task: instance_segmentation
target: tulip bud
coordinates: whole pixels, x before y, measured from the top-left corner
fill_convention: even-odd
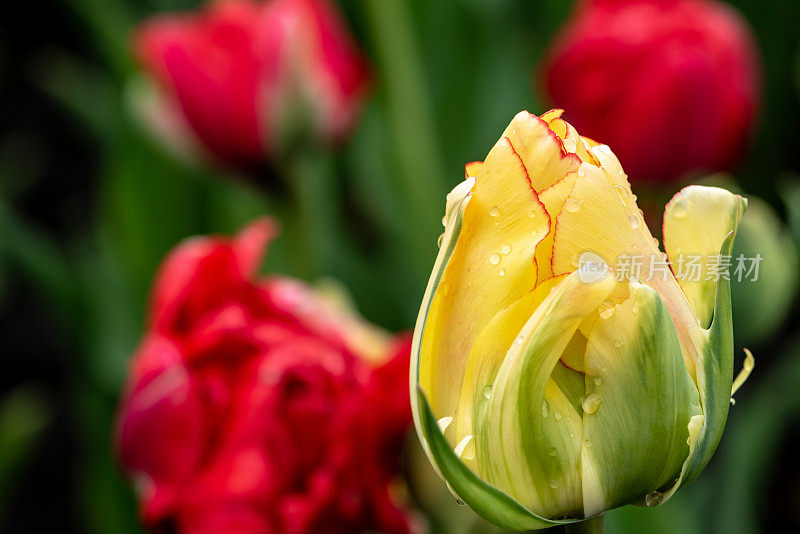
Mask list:
[[[712,0],[589,0],[578,4],[575,12],[555,41],[543,68],[543,85],[554,104],[570,110],[571,119],[582,132],[611,145],[633,179],[666,182],[678,179],[687,171],[714,171],[728,169],[738,162],[747,143],[757,106],[759,65],[753,37],[746,23],[734,9],[724,3]]]
[[[699,474],[715,450],[726,420],[732,389],[732,341],[730,283],[726,276],[713,276],[720,263],[703,263],[699,277],[686,277],[680,263],[686,253],[708,259],[730,254],[733,236],[748,202],[741,197],[719,188],[690,186],[678,193],[665,209],[663,253],[647,228],[620,163],[608,147],[581,136],[555,110],[538,117],[524,111],[516,116],[484,161],[467,166],[468,179],[448,194],[444,235],[416,325],[411,364],[412,403],[418,433],[429,458],[456,495],[486,519],[507,528],[529,530],[583,520],[628,503],[659,504]]]
[[[796,245],[778,216],[766,201],[753,197],[742,221],[733,251],[733,258],[748,258],[759,262],[758,277],[752,276],[744,279],[740,276],[734,276],[733,313],[738,339],[742,343],[761,343],[769,339],[784,323],[793,303],[798,287],[798,253]]]
[[[152,128],[172,146],[204,146],[215,158],[229,164],[248,166],[280,154],[293,144],[314,142],[333,143],[342,139],[352,129],[367,87],[367,67],[337,11],[327,0],[273,0],[266,2],[247,0],[222,0],[211,3],[202,13],[156,16],[139,27],[135,35],[135,50],[138,60],[157,84],[156,98],[139,104]]]

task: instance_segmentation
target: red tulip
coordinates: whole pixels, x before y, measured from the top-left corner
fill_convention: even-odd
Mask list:
[[[406,335],[394,339],[333,304],[302,283],[282,277],[255,278],[255,272],[274,229],[270,221],[258,221],[232,239],[209,237],[188,240],[169,255],[156,280],[147,332],[134,357],[118,417],[117,441],[120,459],[137,484],[143,521],[152,531],[167,527],[184,534],[345,533],[373,530],[390,533],[409,532],[408,515],[390,491],[399,473],[400,451],[411,420],[407,380],[410,346]]]
[[[151,119],[159,133],[174,136],[190,132],[217,158],[232,165],[250,165],[272,156],[301,134],[330,144],[342,139],[352,128],[367,89],[367,67],[334,5],[325,0],[217,0],[198,13],[160,15],[144,22],[134,35],[135,53],[140,63],[160,87],[158,112]],[[186,139],[166,139],[173,143],[187,145]]]
[[[556,105],[565,109],[571,122],[583,133],[611,146],[633,179],[666,182],[677,179],[689,171],[714,171],[728,169],[739,161],[750,135],[758,100],[758,59],[751,33],[742,17],[727,4],[711,0],[596,0],[581,2],[552,46],[543,71],[546,90]]]

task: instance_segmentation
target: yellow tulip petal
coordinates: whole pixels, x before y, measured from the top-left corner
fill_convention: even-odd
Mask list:
[[[740,196],[720,188],[701,186],[690,186],[683,189],[672,198],[665,208],[663,228],[665,249],[680,285],[704,328],[710,324],[715,303],[718,269],[713,267],[714,262],[720,260],[720,248],[727,235],[736,229],[747,206],[747,201]],[[699,270],[691,265],[698,265]]]
[[[512,346],[499,369],[487,404],[484,424],[475,423],[478,460],[482,476],[532,510],[547,517],[553,517],[580,512],[581,486],[579,477],[581,428],[577,413],[568,399],[551,377],[560,356],[585,316],[593,311],[611,292],[616,284],[611,275],[592,283],[583,283],[576,272],[567,277],[554,288],[521,330],[522,342]]]
[[[576,155],[567,153],[555,132],[551,130],[547,122],[527,112],[519,112],[506,129],[503,135],[508,138],[530,175],[530,180],[535,192],[540,193],[565,177],[568,173],[577,171],[581,161]]]
[[[535,258],[536,246],[549,232],[549,217],[533,189],[525,167],[507,138],[497,143],[481,166],[464,213],[462,226],[453,251],[431,303],[421,347],[420,384],[428,397],[432,410],[437,417],[458,417],[457,408],[468,357],[479,334],[497,313],[532,290],[537,284],[538,273]]]
[[[470,353],[466,369],[457,412],[459,416],[457,423],[456,435],[453,440],[456,444],[466,436],[477,433],[472,421],[482,418],[474,411],[485,409],[485,400],[491,396],[491,389],[498,371],[507,353],[515,343],[521,342],[520,332],[533,313],[544,300],[552,288],[566,277],[561,276],[549,279],[495,315],[478,337]],[[470,461],[464,461],[471,467]]]
[[[483,161],[473,161],[465,165],[465,177],[467,178],[472,177],[476,177],[479,173],[483,165]]]
[[[558,217],[555,225],[552,266],[555,274],[570,272],[576,268],[582,254],[590,252],[599,256],[608,264],[615,267],[617,276],[622,279],[635,278],[646,281],[659,293],[675,323],[687,363],[693,376],[696,353],[689,331],[690,326],[697,323],[691,308],[645,224],[624,176],[617,174],[614,181],[603,169],[585,163],[580,168],[575,184]],[[600,158],[610,158],[610,153],[604,145],[598,145],[591,150]]]

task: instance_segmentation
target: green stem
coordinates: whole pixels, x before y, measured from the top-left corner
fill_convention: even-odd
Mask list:
[[[565,532],[568,534],[605,534],[605,516],[601,515],[582,522],[572,524],[565,526]]]
[[[408,226],[408,231],[413,233],[413,254],[421,259],[427,275],[430,261],[429,255],[433,254],[436,235],[441,231],[440,220],[444,210],[444,171],[433,119],[434,115],[415,37],[407,0],[362,0],[386,93],[387,107],[393,133],[395,152],[400,170],[402,191],[408,215],[414,214],[415,223]]]
[[[297,263],[294,274],[306,279],[316,278],[326,271],[329,254],[336,232],[336,226],[332,192],[330,161],[326,154],[316,150],[296,150],[287,158],[283,168],[284,177],[287,181],[293,197],[295,216],[293,218],[296,248],[294,254]]]

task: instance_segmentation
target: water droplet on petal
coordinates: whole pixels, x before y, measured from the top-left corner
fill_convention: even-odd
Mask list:
[[[499,271],[499,276],[505,276],[506,272],[504,268],[503,270],[502,267]]]
[[[627,206],[628,190],[623,186],[615,183],[612,187],[618,195],[624,206]]]
[[[542,409],[542,417],[545,418],[548,416],[549,412],[549,405],[547,401],[546,400],[543,402]]]
[[[616,308],[614,305],[599,313],[601,318],[606,320],[610,318],[614,315]]]
[[[556,421],[560,421],[562,419],[562,415],[558,411],[554,412],[554,418]]]
[[[588,414],[592,414],[596,413],[599,407],[602,402],[602,398],[598,394],[594,393],[591,393],[583,400],[582,405],[583,410]]]
[[[551,479],[549,483],[549,486],[554,489],[558,487],[559,485],[559,484],[558,480],[555,479]]]
[[[600,386],[602,383],[602,378],[600,377],[595,377],[594,380],[594,382],[596,386]]]
[[[443,233],[438,237],[437,242],[438,249],[439,248],[441,248],[443,241],[444,237],[444,233]]]
[[[592,447],[592,443],[588,438],[587,440],[586,438],[585,443],[586,448],[590,448]]]
[[[497,217],[499,214],[499,208],[496,206],[492,206],[489,211],[489,215],[492,217]]]
[[[453,420],[453,417],[443,417],[437,421],[437,423],[441,432],[444,433]]]
[[[532,209],[528,211],[528,217],[533,218],[536,216],[536,211]]]
[[[663,497],[662,493],[657,491],[653,491],[645,496],[645,502],[646,506],[651,507],[658,506],[661,502]]]
[[[491,397],[492,391],[492,386],[486,386],[483,391],[483,395],[488,401]]]
[[[577,171],[578,177],[584,177],[586,174],[586,169],[582,164]]]
[[[490,264],[495,265],[499,264],[501,260],[501,259],[500,255],[495,253],[490,256],[489,260]]]
[[[687,198],[679,198],[672,206],[671,211],[671,215],[676,218],[680,218],[684,217],[687,213],[689,208],[689,204]]]
[[[557,449],[555,448],[550,448],[549,451],[549,455],[551,456],[555,456],[557,453]]]
[[[574,438],[575,437],[575,433],[573,432],[569,432],[569,436],[570,438]]]
[[[637,229],[639,226],[639,222],[638,218],[632,215],[628,217],[630,218],[629,219],[631,224],[631,226],[633,229]]]
[[[570,213],[574,213],[578,211],[581,207],[584,201],[569,197],[565,202],[564,206],[564,210]]]
[[[504,138],[500,140],[499,145],[503,147],[509,146],[508,145],[508,139],[506,138]]]
[[[512,249],[511,245],[507,244],[504,244],[501,249],[501,253],[504,255],[506,255],[510,253]]]
[[[460,499],[456,499],[456,502],[458,506],[466,506],[466,504]]]
[[[538,235],[538,231],[534,230],[532,230],[531,233],[531,237],[536,238]]]

